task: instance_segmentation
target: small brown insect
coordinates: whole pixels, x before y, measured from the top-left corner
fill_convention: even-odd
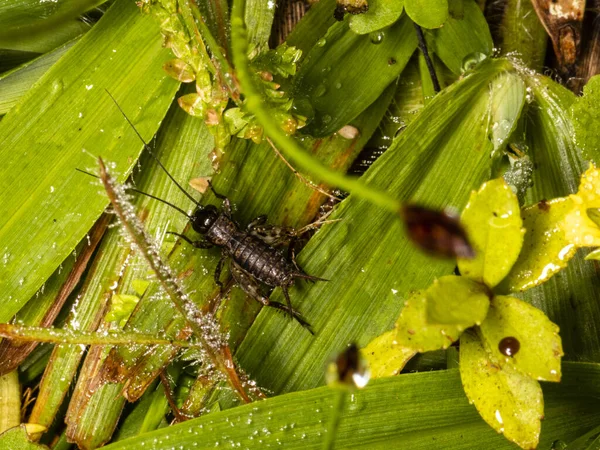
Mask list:
[[[515,355],[520,349],[520,342],[516,338],[512,337],[504,337],[500,342],[498,346],[499,351],[504,355],[511,357]]]
[[[436,256],[448,258],[463,258],[470,259],[474,257],[475,253],[473,248],[469,242],[465,232],[459,221],[459,217],[443,211],[437,211],[414,205],[406,205],[402,207],[401,215],[405,223],[408,236],[419,248],[428,253]]]
[[[336,8],[334,12],[334,18],[339,21],[343,20],[345,13],[349,13],[355,15],[364,13],[368,11],[369,6],[366,0],[337,0],[337,4]]]

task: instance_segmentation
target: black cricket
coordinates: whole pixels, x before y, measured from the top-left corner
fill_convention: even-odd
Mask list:
[[[209,181],[209,186],[215,196],[223,202],[221,212],[213,205],[203,206],[178,183],[156,156],[110,93],[106,91],[121,113],[143,143],[145,149],[174,183],[197,207],[191,216],[180,208],[162,199],[136,189],[131,190],[166,204],[183,214],[189,219],[193,229],[205,238],[201,240],[193,241],[180,233],[170,232],[197,248],[206,249],[217,246],[221,248],[221,257],[217,265],[214,275],[215,282],[223,293],[223,284],[220,279],[222,269],[226,260],[230,259],[230,271],[234,280],[245,293],[265,305],[287,312],[312,333],[310,326],[292,306],[288,290],[294,284],[296,277],[312,281],[329,281],[305,273],[296,263],[294,248],[300,235],[311,229],[316,228],[317,224],[312,224],[300,230],[281,226],[266,225],[266,216],[261,216],[251,221],[244,230],[232,217],[230,201],[227,197],[216,192]],[[261,284],[271,287],[281,287],[286,301],[286,305],[271,301],[268,296],[262,293]],[[288,244],[288,253],[286,257],[278,247]]]

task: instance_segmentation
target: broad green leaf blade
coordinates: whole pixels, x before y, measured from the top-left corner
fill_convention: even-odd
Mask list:
[[[40,81],[0,123],[0,158],[3,162],[0,172],[0,245],[7,257],[7,263],[0,266],[0,287],[4,297],[0,321],[7,322],[36,291],[81,240],[107,204],[107,198],[97,195],[98,187],[90,182],[89,177],[75,171],[76,168],[95,170],[95,156],[100,155],[113,164],[123,179],[133,165],[141,149],[141,144],[104,89],[109,89],[132,120],[138,123],[139,130],[147,140],[154,134],[177,87],[175,82],[164,77],[161,72],[162,62],[168,58],[168,53],[161,48],[160,36],[151,19],[141,15],[134,5],[125,0],[115,3],[94,29],[79,41]]]
[[[417,352],[423,352],[447,348],[460,337],[464,327],[454,324],[446,325],[434,324],[428,323],[427,312],[428,300],[425,293],[420,290],[410,295],[403,307],[401,315],[396,324],[396,340],[400,346],[411,349]]]
[[[544,416],[544,400],[541,387],[538,382],[508,367],[500,368],[490,360],[489,355],[475,334],[467,331],[461,338],[460,353],[460,371],[462,383],[466,394],[469,399],[475,406],[483,419],[494,429],[524,449],[537,448],[541,429],[541,420]]]
[[[426,28],[430,29],[442,27],[447,20],[449,16],[448,0],[404,0],[406,12],[410,19],[420,26]]]
[[[9,72],[0,75],[0,115],[6,114],[19,100],[35,82],[75,44],[77,40],[73,40],[63,45],[51,52],[45,54],[14,69]]]
[[[416,352],[411,348],[404,347],[398,344],[396,330],[391,330],[372,340],[361,352],[368,362],[370,374],[372,378],[381,378],[396,375],[403,369],[408,360],[414,356]]]
[[[12,428],[0,434],[0,447],[3,448],[13,450],[38,450],[47,449],[48,447],[36,443],[31,440],[27,429],[31,430],[31,425],[27,424],[23,424],[23,425]]]
[[[340,22],[331,27],[322,40],[323,45],[315,45],[303,61],[295,80],[294,94],[297,98],[306,97],[314,110],[314,118],[307,124],[306,132],[317,137],[330,135],[349,123],[377,99],[389,84],[401,73],[417,46],[414,30],[410,21],[405,17],[381,34],[381,39],[372,39],[367,35],[358,35],[348,28],[347,22]]]
[[[321,0],[313,4],[299,22],[295,26],[289,35],[286,40],[287,45],[294,46],[303,51],[302,58],[306,56],[311,49],[326,34],[328,30],[336,21],[331,12],[336,8],[336,0]]]
[[[515,130],[525,102],[525,85],[521,77],[513,73],[504,73],[499,75],[492,85],[491,111],[492,129],[492,134],[491,138],[494,146],[494,153],[503,149],[509,138]]]
[[[24,35],[30,35],[38,33],[42,30],[50,28],[59,28],[63,23],[75,18],[87,11],[105,2],[105,0],[56,0],[49,2],[33,0],[16,0],[12,1],[5,1],[0,4],[0,43],[5,40],[16,39]]]
[[[591,78],[583,89],[583,96],[578,98],[573,104],[571,108],[571,116],[575,133],[574,137],[585,158],[596,160],[597,153],[600,148],[600,138],[597,132],[597,127],[600,122],[600,116],[597,105],[600,103],[600,76],[597,75]]]
[[[444,449],[515,449],[514,445],[495,432],[483,421],[464,395],[457,369],[404,375],[373,381],[363,389],[355,392],[353,399],[348,401],[342,415],[336,441],[336,448],[351,448],[388,449],[392,446],[421,450],[430,449],[433,442],[442,443]],[[164,450],[175,448],[214,448],[219,441],[219,448],[240,444],[240,448],[264,448],[280,446],[293,449],[322,449],[331,414],[331,407],[335,393],[327,387],[275,397],[257,403],[211,414],[106,446],[106,450],[141,448]],[[600,392],[597,381],[600,374],[599,365],[570,363],[565,366],[565,377],[562,383],[544,386],[545,402],[545,416],[539,449],[548,449],[557,438],[569,442],[596,427],[600,419]]]
[[[492,53],[493,44],[490,31],[482,11],[472,0],[463,1],[464,13],[462,18],[449,17],[443,27],[427,32],[427,42],[431,49],[454,74],[459,75],[473,63],[484,59]]]
[[[421,253],[406,237],[403,224],[394,216],[351,196],[340,205],[332,217],[343,220],[322,229],[299,254],[299,263],[307,273],[330,279],[326,282],[292,289],[292,302],[303,314],[315,331],[315,336],[299,333],[296,325],[269,310],[261,313],[237,353],[241,366],[261,385],[278,393],[315,387],[323,382],[322,368],[328,357],[349,342],[364,346],[376,336],[391,328],[410,292],[425,288],[437,277],[453,273],[454,263],[437,260]],[[505,59],[483,63],[480,71],[441,92],[399,136],[392,146],[365,174],[365,181],[396,196],[401,201],[409,200],[433,208],[453,207],[459,209],[465,206],[470,191],[489,177],[491,144],[486,138],[488,130],[489,83],[499,72],[512,69]],[[285,301],[277,290],[271,297],[275,301]],[[461,177],[448,175],[461,172]]]
[[[521,213],[525,232],[522,251],[511,270],[500,286],[500,292],[514,292],[523,291],[539,285],[543,283],[567,266],[568,262],[574,255],[576,251],[575,245],[567,240],[564,229],[561,225],[569,212],[573,211],[574,205],[570,197],[566,197],[538,203],[523,209]]]
[[[563,354],[561,340],[558,334],[559,329],[542,311],[514,297],[502,296],[496,296],[491,303],[490,310],[486,319],[480,326],[482,340],[493,361],[497,361],[503,368],[507,366],[516,370],[525,375],[541,381],[560,381],[561,375],[561,358]],[[514,338],[519,343],[518,348],[511,349],[511,355],[507,355],[507,351],[503,352],[502,343],[506,338]]]
[[[476,281],[471,280],[465,277],[450,275],[435,280],[425,293],[427,315],[426,319],[428,323],[454,325],[461,331],[474,325],[479,325],[485,318],[488,312],[490,300],[487,287]]]
[[[470,199],[461,216],[461,223],[465,229],[476,254],[475,258],[469,260],[458,258],[458,265],[461,275],[483,283],[490,288],[496,286],[509,272],[519,256],[523,242],[524,231],[522,224],[518,199],[503,179],[499,178],[485,183],[477,192],[473,192]]]
[[[367,34],[391,25],[398,20],[403,10],[403,0],[369,0],[369,10],[365,13],[351,16],[349,23],[350,29],[357,34]]]

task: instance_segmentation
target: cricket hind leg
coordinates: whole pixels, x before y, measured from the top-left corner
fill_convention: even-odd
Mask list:
[[[230,264],[231,275],[241,289],[248,295],[264,305],[286,312],[301,325],[305,328],[312,334],[314,334],[310,327],[310,324],[303,318],[301,314],[292,308],[288,293],[287,292],[287,288],[284,288],[284,294],[286,298],[287,305],[284,305],[278,302],[274,302],[260,292],[260,282],[257,280],[240,266],[232,260]]]

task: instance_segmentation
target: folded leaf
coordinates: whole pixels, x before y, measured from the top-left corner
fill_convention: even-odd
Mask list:
[[[469,201],[462,214],[461,221],[475,250],[475,259],[458,259],[458,267],[462,275],[485,284],[490,288],[496,286],[509,272],[519,255],[523,242],[524,231],[522,224],[518,199],[504,180],[500,178],[485,183],[478,192],[473,192]]]
[[[535,379],[547,381],[560,381],[561,375],[561,359],[563,352],[558,326],[551,322],[543,312],[527,303],[514,297],[498,296],[492,300],[487,318],[480,326],[482,340],[493,361],[503,367],[507,366]]]
[[[462,383],[466,394],[470,401],[474,404],[481,416],[490,426],[510,440],[525,449],[535,448],[538,444],[544,409],[542,390],[538,382],[508,367],[501,368],[490,360],[489,355],[475,334],[471,332],[465,332],[461,338],[460,353],[460,371]]]
[[[425,294],[427,301],[427,324],[439,324],[456,325],[458,330],[463,330],[472,326],[481,324],[487,315],[490,301],[487,288],[482,284],[464,277],[450,275],[435,280],[432,286],[428,288]]]
[[[405,303],[403,310],[396,324],[396,339],[399,345],[413,350],[419,352],[424,352],[443,348],[447,348],[458,339],[465,327],[458,325],[443,325],[429,324],[427,320],[427,299],[423,290],[412,293]]]

